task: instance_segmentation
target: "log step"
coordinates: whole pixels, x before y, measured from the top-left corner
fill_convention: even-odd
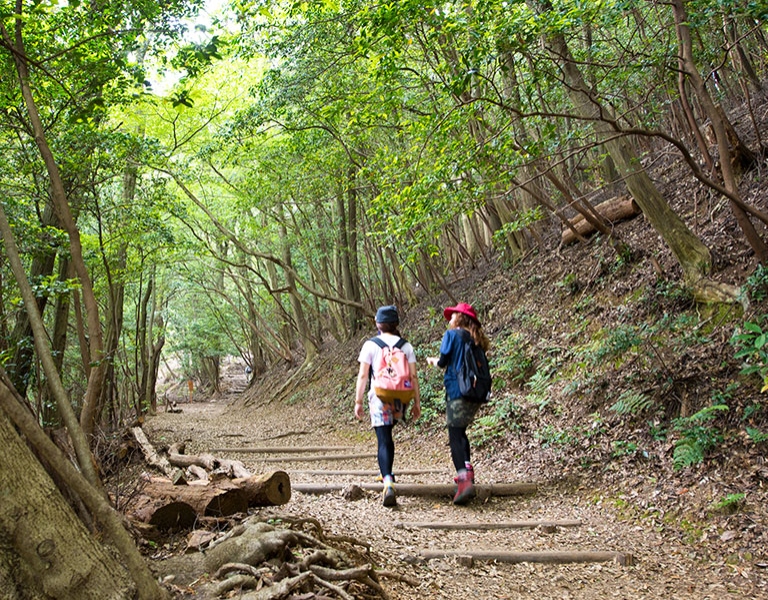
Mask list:
[[[361,476],[380,477],[380,472],[377,470],[299,470],[291,469],[289,472],[297,474],[335,476],[343,475],[354,476]],[[394,476],[407,475],[434,474],[448,474],[448,469],[437,469],[425,468],[423,469],[405,469],[396,471]]]
[[[420,528],[442,530],[492,530],[515,529],[531,529],[540,528],[546,531],[553,531],[558,528],[567,527],[578,527],[582,525],[582,522],[577,520],[554,520],[552,521],[513,521],[488,523],[470,522],[466,523],[454,522],[395,522],[393,527],[401,529]]]
[[[265,462],[289,462],[312,461],[334,461],[347,460],[370,459],[375,459],[377,455],[370,453],[366,453],[364,454],[351,454],[329,455],[320,455],[316,456],[312,455],[307,456],[303,455],[289,455],[278,457],[259,458],[258,461]]]
[[[351,450],[355,447],[349,446],[337,446],[331,447],[317,446],[297,447],[275,446],[266,446],[262,447],[232,447],[214,448],[210,452],[227,453],[282,453],[327,452],[346,451]]]
[[[481,500],[492,496],[507,496],[533,494],[537,491],[537,485],[533,483],[518,483],[514,484],[501,484],[475,485],[476,496]],[[456,488],[454,484],[405,484],[399,483],[394,486],[399,496],[454,496]],[[293,490],[301,493],[314,494],[334,493],[346,489],[350,484],[317,484],[297,483],[292,486]],[[383,484],[377,483],[354,484],[364,490],[378,492],[383,491]]]
[[[632,555],[627,553],[606,551],[555,551],[521,552],[494,550],[464,551],[459,550],[423,550],[418,553],[421,560],[426,560],[455,557],[461,559],[470,566],[473,560],[494,561],[509,563],[535,563],[558,564],[607,562],[615,562],[623,566],[630,566],[634,563]]]

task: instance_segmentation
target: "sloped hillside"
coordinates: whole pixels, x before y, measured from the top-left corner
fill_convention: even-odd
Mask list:
[[[604,240],[595,238],[585,245],[559,247],[559,237],[552,237],[517,264],[505,264],[502,257],[469,272],[450,286],[451,295],[440,293],[404,309],[403,334],[415,345],[420,361],[424,415],[419,422],[398,432],[398,443],[428,449],[443,448],[441,374],[427,368],[425,357],[436,353],[445,325],[441,308],[460,300],[475,305],[493,342],[494,397],[470,431],[477,472],[492,472],[499,481],[532,480],[589,489],[600,502],[611,502],[628,521],[640,527],[661,528],[699,554],[738,570],[761,572],[768,565],[766,503],[768,419],[759,375],[743,375],[738,350],[761,345],[755,335],[736,344],[733,334],[756,328],[767,311],[768,274],[758,268],[733,219],[727,202],[679,175],[656,170],[673,204],[710,248],[715,258],[715,279],[744,286],[743,304],[698,306],[679,284],[679,270],[668,250],[641,216],[617,226],[617,234],[632,247],[632,256],[620,258]],[[336,431],[359,427],[351,418],[357,353],[368,332],[361,332],[359,338],[343,346],[333,345],[281,402],[310,404],[314,422],[306,425]],[[243,410],[270,411],[269,397],[292,373],[280,370],[269,374],[243,396]],[[745,197],[760,198],[759,178],[755,172]]]

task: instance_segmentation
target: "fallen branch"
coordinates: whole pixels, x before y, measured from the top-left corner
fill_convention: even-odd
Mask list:
[[[146,436],[143,430],[139,427],[133,427],[131,430],[141,449],[148,464],[156,468],[164,474],[170,479],[174,479],[177,475],[178,470],[171,465],[168,460],[158,454]]]
[[[604,562],[615,562],[623,566],[629,566],[633,563],[632,555],[619,552],[589,551],[551,551],[529,552],[513,552],[497,550],[478,551],[462,550],[421,550],[418,555],[425,560],[454,557],[461,558],[468,558],[472,560],[480,560],[495,561],[507,563],[537,563],[558,564]]]

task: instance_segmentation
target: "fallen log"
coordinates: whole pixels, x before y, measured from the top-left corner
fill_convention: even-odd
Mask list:
[[[328,447],[318,446],[300,447],[269,446],[265,447],[234,447],[214,448],[210,452],[227,453],[286,453],[321,452],[344,451],[354,449],[350,446],[340,446]]]
[[[503,496],[522,495],[536,493],[537,485],[533,483],[518,483],[516,484],[491,484],[475,486],[476,496],[482,500],[492,496]],[[396,493],[401,496],[454,496],[456,488],[454,484],[401,484],[396,484]],[[350,484],[315,484],[301,483],[294,484],[292,490],[308,494],[321,494],[342,491]],[[357,486],[364,490],[378,492],[383,491],[383,483],[363,483]]]
[[[632,218],[641,213],[640,209],[633,199],[625,196],[621,196],[604,202],[594,207],[596,212],[603,216],[607,221],[613,224]],[[585,236],[594,232],[595,228],[585,219],[583,215],[578,215],[571,220],[573,227],[580,235]],[[574,244],[577,240],[576,234],[570,229],[564,229],[561,235],[561,241],[563,245]]]
[[[604,562],[615,562],[623,566],[631,566],[633,562],[632,554],[609,551],[550,551],[528,552],[515,552],[496,550],[479,550],[473,551],[465,550],[423,550],[419,552],[419,557],[424,560],[455,557],[472,560],[497,561],[507,563],[535,563],[558,564]]]
[[[246,478],[233,480],[233,482],[246,492],[249,506],[275,506],[287,504],[291,497],[291,483],[288,474],[283,471],[276,471],[262,475],[256,475]]]
[[[415,528],[420,528],[442,530],[490,530],[513,529],[530,529],[541,528],[546,530],[561,527],[577,527],[582,525],[582,522],[577,520],[556,520],[554,521],[514,521],[504,522],[486,523],[470,522],[466,523],[454,522],[395,522],[393,527],[402,529]]]
[[[174,485],[169,481],[152,480],[144,486],[140,495],[128,509],[137,520],[165,529],[191,527],[199,516],[225,516],[247,511],[248,505],[247,497],[245,492],[227,480],[208,485]]]
[[[182,443],[172,444],[169,449],[168,454],[168,461],[175,466],[187,469],[194,467],[198,467],[204,469],[208,472],[214,472],[221,473],[230,478],[246,478],[251,476],[252,474],[241,461],[216,458],[212,454],[206,453],[199,455],[185,455],[185,445]]]
[[[162,529],[191,527],[199,519],[205,517],[221,517],[247,512],[248,507],[261,506],[275,506],[285,504],[290,500],[291,492],[290,478],[284,471],[276,471],[271,473],[233,480],[223,479],[211,482],[200,482],[196,485],[174,485],[169,480],[154,478],[147,482],[136,499],[131,502],[127,509],[136,520],[156,526]]]

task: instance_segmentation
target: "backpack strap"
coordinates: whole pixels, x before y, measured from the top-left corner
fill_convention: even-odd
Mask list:
[[[370,340],[382,349],[383,349],[389,346],[378,336],[371,338]],[[404,338],[400,337],[396,343],[391,347],[401,349],[408,342]]]
[[[374,343],[382,349],[383,349],[388,346],[387,345],[380,337],[376,336],[370,339],[370,341]]]

